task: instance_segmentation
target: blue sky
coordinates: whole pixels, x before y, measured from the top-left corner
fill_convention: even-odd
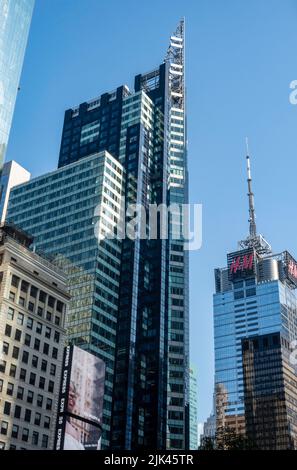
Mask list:
[[[226,253],[236,247],[237,241],[245,236],[248,230],[247,194],[245,168],[245,136],[249,136],[252,161],[258,227],[277,251],[287,249],[297,256],[296,236],[297,224],[296,208],[297,132],[297,107],[289,104],[290,82],[297,78],[297,4],[295,0],[224,0],[162,0],[139,3],[135,0],[37,0],[35,9],[7,156],[7,160],[15,159],[36,176],[55,168],[57,164],[64,110],[125,83],[132,87],[134,75],[151,69],[163,61],[169,37],[182,15],[186,18],[186,32],[188,143],[191,203],[203,203],[203,246],[199,251],[191,253],[190,279],[191,319],[191,357],[198,369],[199,421],[203,421],[209,414],[212,406],[213,368],[212,295],[214,290],[213,269],[226,264]]]

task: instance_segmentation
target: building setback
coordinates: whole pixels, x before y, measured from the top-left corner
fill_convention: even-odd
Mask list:
[[[271,388],[271,380],[277,380],[280,373],[286,376],[287,368],[280,352],[280,338],[277,343],[279,357],[269,364],[270,373],[262,371],[262,364],[265,360],[265,354],[269,353],[276,358],[276,351],[272,349],[251,352],[252,339],[262,345],[271,337],[281,337],[289,345],[297,336],[297,301],[296,297],[297,275],[297,263],[287,251],[274,255],[270,246],[264,238],[256,232],[254,205],[254,198],[251,186],[250,160],[247,156],[250,234],[246,239],[240,242],[238,250],[227,255],[227,267],[215,269],[216,292],[214,296],[215,375],[216,405],[216,427],[218,432],[227,427],[232,428],[238,433],[251,435],[252,410],[251,397],[255,398],[257,417],[266,415],[267,421],[257,422],[257,435],[264,434],[269,421],[270,431],[270,444],[274,442],[275,447],[284,445],[284,439],[278,443],[279,417],[271,409],[263,409],[265,400],[260,399],[260,385],[253,380],[252,375],[257,375],[261,381],[261,394],[270,394],[270,400],[278,400],[278,390],[282,389],[282,406],[291,410],[290,417],[284,414],[283,426],[292,429],[291,440],[296,443],[294,436],[297,419],[295,408],[290,402],[292,397],[286,393],[287,383],[285,377],[280,387]],[[255,443],[266,448],[267,443],[260,439]],[[291,379],[296,372],[290,370]],[[282,346],[282,352],[286,347]],[[258,426],[262,426],[261,432]],[[255,389],[251,390],[252,384]]]
[[[0,445],[2,449],[53,449],[61,369],[65,337],[64,323],[69,296],[67,292],[66,275],[47,259],[28,249],[33,239],[15,227],[6,224],[1,226],[0,233],[0,338],[1,345],[0,370]]]
[[[92,241],[88,240],[82,250],[89,251],[88,263],[97,264],[97,276],[103,286],[98,289],[100,314],[95,322],[95,313],[85,313],[86,306],[82,304],[73,324],[69,325],[70,339],[108,361],[106,372],[107,396],[104,408],[102,446],[118,449],[157,448],[182,449],[189,447],[189,380],[188,307],[188,256],[182,238],[173,240],[171,224],[168,239],[123,240],[119,242],[100,242],[98,250],[103,254],[97,256],[96,248],[91,252]],[[188,199],[184,71],[184,20],[171,37],[165,61],[155,71],[135,76],[135,85],[133,93],[125,86],[66,111],[59,160],[59,176],[73,165],[83,165],[98,151],[107,150],[122,168],[125,176],[122,182],[126,208],[131,204],[141,204],[148,214],[150,204],[185,204]],[[67,244],[62,242],[62,231],[57,229],[61,215],[52,213],[44,198],[44,191],[40,188],[39,199],[33,188],[37,180],[12,190],[8,217],[34,234],[37,244],[47,251],[60,252],[85,271],[89,272],[81,258],[74,255],[76,245],[70,235],[76,226],[78,239],[86,230],[92,232],[91,217],[92,206],[88,206],[89,215],[84,227],[78,215],[74,222],[72,213],[68,212],[68,226],[63,229],[67,235]],[[42,222],[33,207],[38,199],[43,207]],[[89,338],[97,335],[105,339],[88,344]],[[97,293],[89,291],[90,304]],[[85,212],[84,201],[81,201],[81,213]],[[61,186],[58,198],[62,198],[64,190]],[[143,219],[141,228],[148,229]],[[111,274],[106,284],[106,272]],[[53,189],[48,185],[49,197]],[[96,323],[97,331],[91,326]],[[102,296],[102,289],[108,293]],[[52,232],[51,224],[56,227]],[[100,248],[105,243],[107,248]]]

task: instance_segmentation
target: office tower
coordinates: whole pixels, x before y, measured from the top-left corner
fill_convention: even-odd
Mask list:
[[[16,98],[19,87],[21,73],[30,26],[35,0],[2,0],[0,4],[0,165],[2,164],[7,147]]]
[[[254,441],[258,448],[265,450],[290,450],[297,449],[297,382],[296,369],[290,360],[292,349],[287,341],[280,332],[256,336],[242,340],[243,367],[244,379],[244,392],[246,427],[246,434],[250,441]]]
[[[10,161],[5,163],[0,171],[0,220],[2,224],[5,220],[9,197],[11,188],[20,184],[26,182],[30,180],[30,173],[15,161]]]
[[[172,235],[173,226],[170,219],[168,239],[131,239],[127,237],[119,242],[114,261],[117,277],[112,289],[113,294],[111,312],[108,319],[112,318],[112,332],[102,320],[106,314],[105,310],[96,326],[100,330],[108,330],[110,354],[106,380],[112,405],[111,416],[103,415],[103,434],[102,445],[117,449],[162,448],[183,449],[189,447],[189,370],[188,317],[188,257],[182,238],[176,240]],[[98,98],[66,111],[63,130],[59,163],[60,173],[75,164],[83,165],[92,154],[107,150],[125,171],[123,184],[126,210],[132,204],[142,204],[147,215],[151,204],[170,205],[174,202],[178,208],[188,200],[184,74],[184,21],[181,21],[170,39],[170,45],[164,62],[151,72],[135,76],[134,92],[125,85],[121,86],[115,91],[103,94]],[[32,187],[30,183],[12,191],[9,218],[33,233],[37,244],[42,245],[45,251],[60,251],[73,262],[81,266],[80,261],[72,257],[73,239],[66,247],[57,242],[58,236],[38,227],[30,209],[27,213],[21,207],[23,202],[20,190],[28,200],[28,208],[35,204]],[[85,307],[82,306],[76,320],[75,333],[70,329],[70,339],[78,341],[82,348],[90,336],[92,321],[85,322],[85,329],[76,325]],[[108,340],[92,344],[92,351],[105,361],[107,352],[102,355],[102,347]],[[52,216],[44,204],[43,217],[49,224]],[[88,263],[95,262],[95,251],[89,255]],[[106,265],[100,261],[98,277]],[[149,231],[143,218],[140,226]],[[174,228],[182,226],[181,217]],[[93,299],[94,293],[90,291],[89,298]],[[78,220],[74,226],[80,227]],[[72,216],[69,212],[69,224]],[[109,413],[105,405],[104,412]]]
[[[34,179],[13,189],[10,197],[8,218],[13,218],[18,225],[26,228],[35,235],[34,242],[36,248],[52,255],[60,254],[55,260],[61,263],[68,274],[69,291],[71,298],[66,324],[68,341],[101,358],[106,365],[106,378],[105,382],[102,448],[109,447],[110,426],[113,389],[116,333],[118,310],[119,283],[121,256],[121,248],[120,239],[102,239],[105,232],[111,229],[120,215],[120,208],[124,176],[122,165],[107,152],[101,152]]]
[[[264,238],[257,233],[255,220],[254,197],[252,190],[252,184],[250,166],[250,158],[247,157],[249,210],[249,236],[244,240],[240,242],[238,250],[227,255],[227,267],[215,270],[216,292],[214,296],[215,375],[217,431],[229,426],[239,433],[244,433],[246,424],[245,405],[244,372],[242,350],[242,341],[253,337],[280,333],[288,343],[296,338],[297,320],[296,316],[297,306],[295,289],[297,284],[297,266],[292,256],[286,251],[278,254],[273,254],[270,246]],[[262,385],[268,387],[268,375]],[[276,364],[275,369],[276,375],[280,365]]]
[[[197,403],[197,372],[195,366],[191,365],[189,373],[190,383],[190,395],[189,408],[190,414],[189,412],[190,420],[190,450],[197,450],[198,446],[198,426]]]
[[[0,390],[1,394],[0,413],[0,445],[2,449],[53,449],[58,397],[65,335],[64,323],[69,296],[67,290],[65,274],[47,259],[28,248],[32,243],[32,238],[22,231],[10,225],[6,224],[1,226],[0,235],[0,336],[1,346],[0,369]]]
[[[124,240],[121,267],[117,344],[116,349],[116,375],[111,443],[114,448],[135,448],[144,446],[154,448],[189,448],[189,423],[188,409],[189,395],[188,294],[188,255],[183,246],[183,240],[171,240],[173,227],[169,227],[169,240],[137,241]],[[184,20],[170,38],[170,44],[164,63],[151,72],[135,76],[134,92],[123,86],[94,100],[66,111],[62,139],[59,163],[60,167],[96,151],[107,149],[123,164],[127,174],[125,191],[126,203],[142,203],[147,210],[148,204],[187,204],[188,196],[184,75]]]

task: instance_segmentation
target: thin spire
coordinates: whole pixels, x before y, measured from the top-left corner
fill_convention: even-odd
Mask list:
[[[247,163],[247,179],[248,187],[249,209],[249,229],[250,237],[254,239],[257,235],[256,225],[255,218],[254,194],[252,191],[252,180],[251,175],[250,158],[249,153],[248,138],[246,138],[246,149],[247,153],[246,157]]]

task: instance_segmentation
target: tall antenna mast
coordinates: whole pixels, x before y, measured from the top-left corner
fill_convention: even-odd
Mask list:
[[[252,180],[251,175],[250,158],[249,153],[248,138],[246,138],[246,147],[247,153],[246,157],[247,163],[247,179],[248,187],[249,209],[249,229],[250,237],[254,239],[257,235],[255,216],[254,194],[252,191]]]

